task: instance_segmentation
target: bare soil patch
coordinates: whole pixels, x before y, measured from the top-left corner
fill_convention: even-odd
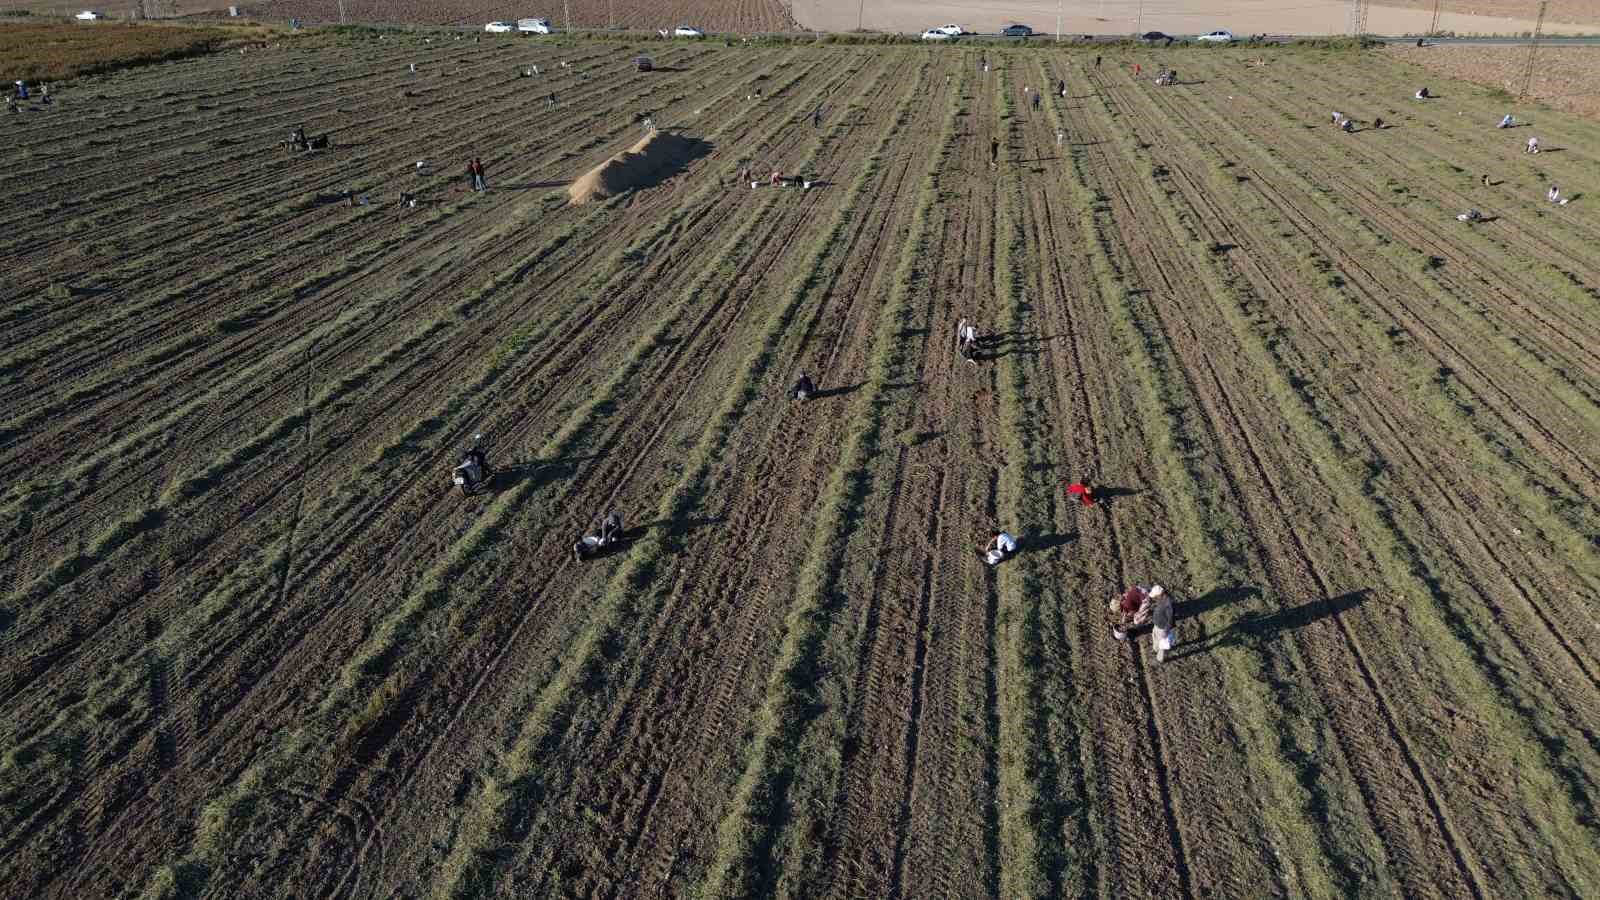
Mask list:
[[[220,28],[149,24],[22,22],[0,22],[0,79],[7,83],[16,80],[56,80],[211,52],[233,41],[257,41],[271,35],[272,31],[256,26]]]
[[[1514,111],[1513,101],[1522,89],[1529,52],[1527,47],[1431,47],[1397,46],[1388,51],[1398,58],[1431,72],[1486,87],[1506,104],[1508,113]],[[1594,73],[1600,62],[1600,48],[1582,47],[1543,47],[1538,50],[1528,92],[1532,99],[1558,109],[1590,117],[1600,116],[1600,91],[1595,90]]]

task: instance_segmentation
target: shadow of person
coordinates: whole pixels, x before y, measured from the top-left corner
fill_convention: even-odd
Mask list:
[[[1080,536],[1076,533],[1060,534],[1024,535],[1019,542],[1019,552],[1043,552],[1075,542]]]
[[[710,517],[690,517],[676,520],[670,519],[663,519],[637,525],[632,528],[624,530],[621,535],[631,540],[642,536],[651,529],[664,528],[670,535],[681,535],[702,528],[723,524],[727,518],[719,516]]]
[[[844,396],[851,394],[859,390],[865,384],[864,382],[852,385],[842,386],[826,389],[820,389],[813,394],[813,399],[824,399],[833,397]]]
[[[1094,498],[1099,503],[1108,505],[1117,499],[1135,496],[1144,493],[1146,489],[1116,486],[1096,486],[1094,490]]]
[[[1258,587],[1251,585],[1235,585],[1215,588],[1197,598],[1183,602],[1175,607],[1178,613],[1183,618],[1197,617],[1211,610],[1259,596],[1261,592]]]
[[[1180,644],[1172,658],[1250,644],[1260,644],[1324,619],[1337,616],[1361,604],[1371,593],[1371,589],[1363,588],[1329,598],[1317,598],[1296,606],[1283,608],[1270,612],[1260,612],[1243,617],[1224,630],[1192,644]],[[1180,635],[1183,621],[1191,617],[1190,603],[1177,606]],[[1215,602],[1208,608],[1215,608],[1226,602],[1236,602],[1241,596]]]

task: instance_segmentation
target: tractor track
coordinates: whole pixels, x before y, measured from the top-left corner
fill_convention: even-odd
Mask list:
[[[418,460],[416,471],[403,472],[399,483],[404,487],[396,490],[408,490],[422,474],[423,469],[432,463],[425,460]],[[452,380],[448,375],[431,372],[418,381],[425,383],[435,383]],[[441,355],[444,360],[449,361],[472,358],[472,354],[467,352],[455,352]],[[513,306],[501,315],[501,321],[508,322],[516,318],[520,311],[519,307]],[[587,325],[587,320],[582,320],[573,329],[563,326],[562,330],[569,330],[582,333]],[[556,284],[562,276],[560,272],[555,272],[547,280],[546,287]],[[707,207],[704,211],[695,214],[688,224],[692,227],[711,207]],[[597,314],[606,308],[605,304],[595,303],[591,308],[591,314]],[[545,356],[533,372],[538,372],[544,364],[550,362],[553,356]],[[343,541],[336,533],[327,543],[337,546]],[[541,287],[528,294],[529,300],[538,297],[545,287]],[[386,508],[393,499],[392,493],[389,500],[385,500],[373,509]],[[498,329],[493,325],[482,329],[481,333],[487,335]],[[558,396],[555,385],[551,385],[552,390],[545,391],[545,396]],[[587,253],[592,254],[601,245],[597,243],[591,245]],[[573,265],[581,264],[586,257],[581,257],[574,261]],[[417,359],[415,365],[425,361],[426,357]],[[558,345],[552,353],[562,350],[562,346]],[[326,368],[332,364],[326,361],[321,364]],[[134,478],[129,483],[137,483],[140,479]],[[406,370],[402,369],[399,374],[404,375]],[[473,348],[469,345],[466,349],[470,351]],[[374,426],[368,425],[369,431]],[[379,405],[378,409],[385,409]]]
[[[1322,687],[1319,692],[1335,722],[1335,730],[1375,824],[1389,836],[1384,845],[1397,855],[1398,875],[1420,879],[1413,884],[1455,884],[1456,890],[1484,897],[1480,877],[1440,798],[1434,779],[1422,768],[1416,748],[1398,722],[1393,700],[1374,678],[1372,664],[1359,639],[1340,613],[1331,583],[1290,522],[1270,526],[1260,510],[1272,510],[1285,517],[1294,506],[1273,479],[1228,383],[1216,374],[1211,355],[1192,348],[1194,325],[1167,321],[1155,303],[1150,308],[1168,344],[1188,363],[1182,374],[1191,394],[1207,407],[1206,425],[1216,445],[1233,450],[1222,458],[1230,463],[1228,480],[1265,558],[1288,556],[1289,566],[1304,573],[1316,596],[1323,598],[1352,671],[1342,673],[1326,642],[1301,640],[1304,656]],[[1394,794],[1395,781],[1373,784],[1372,777],[1386,771],[1398,775],[1393,765],[1383,765],[1397,754],[1416,798],[1430,811],[1434,828],[1419,832]],[[1394,751],[1372,745],[1371,731],[1363,723],[1376,718]],[[1268,575],[1281,597],[1307,593],[1281,583],[1283,571],[1269,567]],[[1367,715],[1351,708],[1363,697],[1373,698],[1373,712]],[[1182,307],[1192,311],[1209,297],[1198,291]],[[1262,485],[1265,496],[1254,501],[1243,485]],[[1206,372],[1215,391],[1203,388],[1195,373]],[[1167,232],[1165,241],[1177,247],[1184,236]],[[1269,534],[1282,536],[1275,547],[1259,536]],[[1248,462],[1248,475],[1236,471],[1241,459]],[[1171,296],[1170,280],[1158,296]],[[1453,863],[1441,869],[1441,856]],[[1356,687],[1342,685],[1354,677]],[[1412,867],[1429,869],[1426,876]]]
[[[604,508],[611,505],[616,492],[628,484],[635,469],[654,448],[662,433],[673,417],[669,414],[660,417],[661,424],[629,466],[616,480],[617,487],[604,502],[596,504],[594,508]],[[519,622],[511,637],[501,647],[500,655],[495,656],[474,687],[481,686],[491,673],[495,672],[503,665],[504,653],[517,644],[516,632],[526,623],[532,620],[530,614],[538,609],[536,604],[530,606],[528,612]],[[807,220],[807,216],[800,216],[789,231],[770,231],[751,254],[756,259],[763,255],[762,250],[769,242],[781,246],[798,234]],[[735,286],[730,287],[722,296],[742,292],[744,297],[731,317],[738,318],[744,307],[757,293],[753,286]],[[459,720],[459,713],[430,747],[443,746],[444,738]],[[700,334],[709,330],[703,325],[696,325],[690,329],[691,333]],[[426,761],[425,757],[418,760],[411,771],[421,771]],[[563,561],[550,577],[557,577],[567,564],[563,555]],[[682,402],[689,392],[680,393],[672,405]],[[822,201],[818,199],[808,205],[814,211]],[[712,352],[705,354],[704,360],[714,359],[714,346]],[[746,271],[760,273],[766,270],[753,268]],[[397,799],[401,796],[397,786],[395,793]],[[726,333],[719,329],[714,329],[718,333]],[[474,689],[469,695],[476,694]],[[819,198],[825,195],[813,195]]]

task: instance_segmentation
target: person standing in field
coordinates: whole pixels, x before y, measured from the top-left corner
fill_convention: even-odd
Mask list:
[[[957,336],[957,343],[958,353],[965,359],[970,361],[978,342],[978,335],[974,324],[962,317],[958,325]]]
[[[803,402],[807,400],[817,392],[816,385],[808,373],[802,371],[791,391],[791,398],[796,401]]]
[[[820,123],[822,118],[822,107],[818,106],[813,111],[811,118],[811,123],[814,129],[820,127]]]
[[[997,169],[998,161],[998,153],[1000,144],[997,138],[991,138],[991,169]]]
[[[1133,65],[1133,74],[1135,78],[1139,77],[1142,71],[1141,66],[1138,62]]]
[[[485,170],[480,158],[475,157],[473,163],[476,189],[484,192],[488,191]]]
[[[1173,605],[1170,597],[1159,584],[1150,589],[1151,647],[1157,662],[1163,662],[1166,654],[1176,643]]]
[[[1064,100],[1067,96],[1066,84],[1064,79],[1058,79],[1058,93]]]
[[[1097,69],[1100,67],[1102,58],[1100,55],[1096,55],[1094,64]]]
[[[1041,95],[1038,91],[1032,94],[1032,107],[1034,111],[1039,111],[1041,100]]]

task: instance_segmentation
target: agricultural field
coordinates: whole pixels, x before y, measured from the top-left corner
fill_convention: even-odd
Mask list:
[[[689,24],[706,31],[742,34],[798,31],[786,4],[780,0],[705,0],[689,3],[667,3],[660,0],[540,0],[536,2],[508,3],[503,0],[450,0],[446,2],[424,2],[420,0],[345,0],[343,7],[347,22],[412,23],[440,25],[481,25],[487,22],[536,16],[548,18],[554,25],[565,28],[570,11],[572,26],[579,28],[621,28],[652,31]],[[281,20],[298,18],[305,22],[340,22],[340,3],[335,0],[264,0],[241,7],[247,14]]]
[[[1522,93],[1529,55],[1528,47],[1402,46],[1391,47],[1389,51],[1407,62],[1447,77],[1469,81],[1486,88],[1505,105]],[[1527,81],[1529,99],[1558,109],[1592,118],[1600,118],[1600,94],[1592,89],[1592,74],[1600,60],[1600,47],[1575,46],[1547,47],[1537,49],[1532,75]]]
[[[1438,100],[1410,100],[1422,73],[1382,51],[1274,50],[1079,53],[1042,49],[651,44],[658,72],[629,65],[643,45],[389,35],[302,41],[78,79],[0,125],[0,324],[0,536],[0,883],[8,896],[1593,897],[1600,893],[1600,618],[1600,405],[1599,123],[1554,111],[1512,108],[1530,127],[1493,129],[1506,104],[1479,88],[1427,74]],[[566,186],[641,138],[643,112],[700,149],[630,193],[570,206]],[[1179,645],[1165,661],[1110,634],[1105,601],[1127,585],[1162,583],[1177,599]],[[497,470],[487,493],[463,498],[448,473],[478,431]],[[578,563],[572,544],[609,507],[627,518],[623,546]],[[993,568],[977,552],[998,526],[1020,536],[1021,553]],[[813,187],[750,188],[744,168],[805,176]],[[972,364],[954,346],[962,317],[991,336]],[[307,155],[276,146],[298,124],[334,145]],[[1087,475],[1103,502],[1080,507],[1061,487]],[[785,391],[803,369],[821,392],[799,405]],[[466,191],[465,163],[482,158],[490,191]],[[1165,62],[1182,83],[1158,89],[1147,76]],[[1329,125],[1333,108],[1359,120],[1354,135]],[[1063,78],[1067,97],[1023,94]],[[1551,181],[1574,202],[1545,203]]]
[[[218,27],[193,27],[127,23],[65,24],[58,21],[44,22],[24,21],[0,25],[0,84],[8,85],[17,80],[49,81],[213,52],[228,47],[251,46],[280,36],[278,31],[258,24]]]

